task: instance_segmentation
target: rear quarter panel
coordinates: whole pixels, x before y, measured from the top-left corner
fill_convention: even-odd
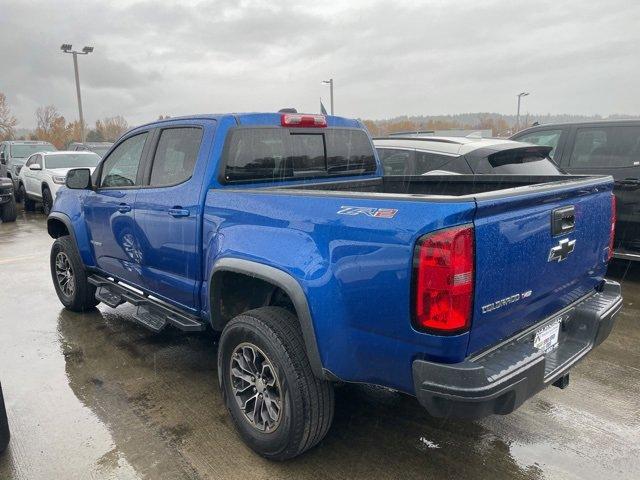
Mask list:
[[[469,334],[448,337],[439,337],[417,332],[411,326],[410,296],[413,250],[416,239],[427,232],[473,221],[474,202],[448,202],[404,201],[375,198],[343,198],[336,196],[317,196],[289,193],[270,193],[264,190],[242,190],[218,189],[209,191],[205,205],[204,224],[205,271],[211,272],[217,259],[227,257],[251,260],[283,270],[300,284],[307,297],[323,366],[344,381],[377,383],[412,393],[411,363],[414,358],[426,358],[448,362],[461,361],[464,357]],[[375,218],[364,215],[346,216],[337,213],[342,206],[393,208],[399,210],[394,218]],[[208,305],[208,298],[202,298],[203,305]]]

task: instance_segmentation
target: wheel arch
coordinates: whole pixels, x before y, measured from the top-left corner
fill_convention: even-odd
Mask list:
[[[70,220],[66,215],[58,212],[52,212],[47,219],[47,231],[50,236],[55,239],[65,235],[70,235],[77,246],[77,244],[74,230]]]
[[[227,321],[222,311],[223,286],[221,280],[225,274],[232,273],[244,276],[255,280],[264,282],[284,292],[291,301],[300,325],[306,351],[313,373],[319,378],[328,379],[329,377],[323,368],[321,357],[319,351],[309,305],[304,291],[298,281],[288,273],[271,266],[248,260],[236,258],[222,258],[215,263],[210,277],[208,295],[210,311],[211,324],[214,330],[222,330]]]

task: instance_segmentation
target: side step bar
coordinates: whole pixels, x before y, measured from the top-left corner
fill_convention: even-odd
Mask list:
[[[110,307],[115,308],[124,303],[129,303],[137,307],[135,318],[137,322],[155,332],[160,332],[168,323],[183,331],[203,331],[206,327],[205,323],[198,317],[181,312],[157,300],[151,298],[147,295],[135,292],[127,288],[122,284],[94,274],[88,277],[88,282],[96,287],[96,299]]]

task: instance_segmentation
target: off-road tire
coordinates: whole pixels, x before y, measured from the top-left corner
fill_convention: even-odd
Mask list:
[[[57,295],[63,305],[69,310],[77,312],[83,312],[94,308],[99,302],[95,297],[96,288],[88,282],[87,273],[74,241],[70,236],[63,236],[56,239],[51,248],[50,261],[50,266],[52,278]],[[56,268],[56,260],[59,252],[64,253],[69,262],[70,268],[73,274],[74,280],[74,286],[73,293],[69,295],[64,293],[57,277]]]
[[[44,187],[42,191],[42,200],[43,210],[44,214],[48,216],[50,213],[53,206],[53,198],[51,192],[48,187]]]
[[[0,219],[3,223],[12,222],[16,220],[17,216],[17,212],[16,203],[14,198],[10,198],[8,202],[0,205]]]
[[[263,307],[243,313],[234,318],[225,326],[220,339],[218,353],[218,378],[225,404],[240,435],[247,445],[260,455],[272,460],[285,460],[297,456],[316,445],[324,438],[330,427],[334,411],[334,393],[332,384],[315,376],[311,368],[297,317],[287,309],[276,307]],[[231,374],[231,357],[240,345],[249,342],[264,352],[275,369],[280,383],[282,402],[280,423],[272,432],[266,433],[257,429],[245,416],[239,405],[233,392]]]

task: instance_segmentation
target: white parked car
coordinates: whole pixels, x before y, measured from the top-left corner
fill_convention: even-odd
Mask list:
[[[32,154],[27,160],[19,175],[18,185],[20,197],[24,199],[24,208],[28,211],[34,211],[36,202],[42,202],[44,213],[48,215],[50,211],[58,189],[65,184],[67,172],[74,168],[88,168],[93,171],[101,159],[99,155],[88,151],[58,151],[54,152],[40,152]]]

